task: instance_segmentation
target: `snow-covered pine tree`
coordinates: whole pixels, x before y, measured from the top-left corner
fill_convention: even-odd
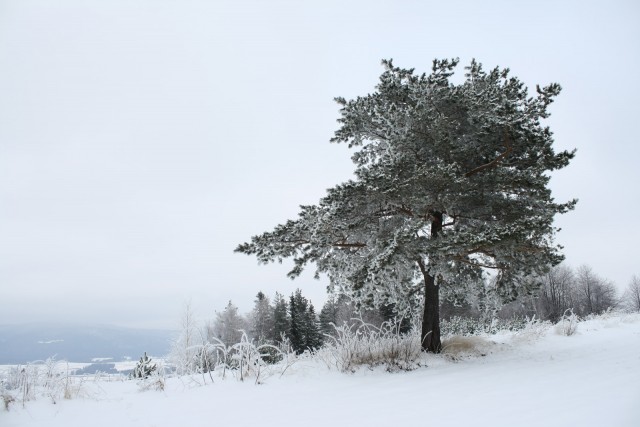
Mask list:
[[[238,309],[230,300],[222,313],[216,312],[216,318],[213,325],[213,330],[214,336],[224,343],[225,346],[229,347],[241,341],[242,331],[246,329],[246,320],[238,313]]]
[[[299,354],[307,350],[312,350],[320,347],[323,341],[314,307],[307,298],[303,296],[299,288],[290,296],[289,309],[289,316],[290,322],[289,327],[289,331],[287,336],[294,351]]]
[[[439,308],[441,295],[462,300],[484,281],[480,279],[490,270],[495,277],[493,292],[504,300],[512,299],[520,292],[529,292],[536,284],[527,278],[544,273],[563,258],[553,240],[555,214],[566,212],[574,207],[575,201],[556,204],[548,187],[549,172],[567,166],[574,152],[554,152],[552,132],[540,122],[549,116],[548,107],[560,90],[558,83],[537,89],[537,95],[530,96],[524,84],[509,74],[509,70],[496,68],[486,73],[475,59],[466,69],[466,79],[458,85],[449,81],[459,61],[455,60],[434,60],[431,74],[415,75],[413,70],[395,67],[391,61],[383,61],[385,68],[374,93],[349,101],[338,97],[341,108],[340,126],[331,141],[354,147],[355,178],[332,188],[316,205],[302,206],[298,218],[287,222],[238,246],[235,251],[255,255],[262,264],[293,257],[294,267],[289,275],[296,278],[308,263],[316,263],[316,275],[327,273],[334,288],[347,290],[356,298],[370,300],[377,305],[395,303],[400,310],[416,295],[423,294],[422,345],[426,351],[437,352],[441,350]]]
[[[145,379],[152,375],[153,372],[157,370],[157,365],[151,363],[152,359],[148,356],[146,351],[134,368],[131,375],[133,378],[140,379]]]
[[[320,326],[318,320],[313,304],[310,301],[308,308],[305,314],[305,348],[308,349],[313,350],[317,349],[321,347],[323,343],[323,336],[320,330]]]
[[[273,335],[274,324],[273,317],[273,308],[270,303],[269,299],[261,290],[256,296],[255,304],[250,316],[250,336],[259,344],[269,343]]]
[[[294,351],[299,354],[305,351],[306,347],[305,346],[306,342],[305,338],[306,320],[307,302],[306,298],[302,296],[300,289],[298,289],[290,296],[289,305],[289,317],[290,321],[288,335],[289,340]]]
[[[330,296],[323,306],[319,315],[320,329],[321,333],[329,335],[335,335],[335,330],[334,326],[341,326],[338,322],[338,305],[335,296]]]
[[[273,325],[273,330],[272,341],[278,344],[282,342],[282,337],[288,335],[290,322],[287,303],[282,294],[276,292],[274,299]]]

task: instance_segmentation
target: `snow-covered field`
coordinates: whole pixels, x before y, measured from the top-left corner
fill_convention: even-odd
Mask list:
[[[24,404],[15,401],[8,412],[0,408],[0,427],[32,426],[63,427],[84,426],[153,427],[186,426],[377,426],[560,426],[640,426],[640,315],[610,315],[580,323],[574,336],[558,335],[553,327],[537,332],[529,331],[491,336],[479,353],[472,356],[451,355],[425,356],[421,367],[409,372],[387,373],[383,368],[363,368],[354,373],[341,373],[317,360],[302,359],[290,366],[283,375],[272,375],[257,386],[252,379],[242,382],[232,378],[202,377],[167,379],[164,391],[142,390],[137,381],[105,381],[87,380],[82,386],[79,396],[69,400],[59,399],[56,404],[42,397]]]

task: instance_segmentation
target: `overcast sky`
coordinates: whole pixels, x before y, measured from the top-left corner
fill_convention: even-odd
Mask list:
[[[325,299],[326,278],[317,282],[308,274],[293,282],[284,276],[290,265],[258,266],[255,258],[232,253],[236,245],[296,215],[300,204],[316,203],[326,189],[349,178],[353,169],[348,148],[327,142],[337,128],[338,109],[334,96],[350,98],[372,92],[382,70],[380,59],[393,58],[396,65],[428,72],[433,58],[459,57],[464,65],[475,57],[488,68],[504,65],[531,87],[558,81],[563,87],[548,122],[555,134],[557,150],[578,148],[577,156],[570,166],[553,176],[552,187],[557,201],[580,198],[577,209],[557,220],[563,230],[557,237],[571,266],[587,265],[622,288],[640,271],[638,257],[640,197],[639,140],[640,7],[636,1],[220,1],[0,1],[0,324],[39,320],[113,323],[147,327],[176,327],[184,301],[190,300],[201,319],[210,318],[231,299],[243,312],[250,311],[256,292],[289,294],[298,286],[319,308]]]

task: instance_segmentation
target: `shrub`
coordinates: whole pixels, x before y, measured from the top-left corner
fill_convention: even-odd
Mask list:
[[[567,309],[555,327],[556,333],[566,336],[570,336],[576,333],[579,320],[578,316],[574,313],[572,309]]]

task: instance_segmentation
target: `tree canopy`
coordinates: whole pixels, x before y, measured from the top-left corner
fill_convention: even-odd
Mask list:
[[[536,96],[529,96],[527,88],[506,69],[495,68],[487,72],[474,60],[467,66],[464,81],[458,85],[450,82],[459,60],[434,60],[431,74],[415,74],[414,70],[395,67],[391,60],[382,62],[385,68],[374,93],[351,100],[336,98],[341,107],[338,129],[331,142],[348,144],[354,150],[355,178],[330,189],[316,205],[301,206],[299,216],[238,246],[236,251],[254,255],[263,263],[292,258],[295,264],[288,276],[296,278],[310,262],[316,265],[316,274],[327,273],[334,288],[377,305],[392,302],[401,307],[424,290],[423,347],[431,352],[440,350],[438,309],[440,292],[450,298],[463,298],[489,273],[494,278],[492,292],[506,300],[514,298],[520,290],[532,284],[526,278],[543,273],[563,259],[559,246],[554,244],[554,215],[572,209],[577,201],[555,202],[548,187],[550,172],[567,166],[575,152],[554,152],[552,132],[541,121],[549,116],[548,106],[562,89],[556,84],[536,88]]]

